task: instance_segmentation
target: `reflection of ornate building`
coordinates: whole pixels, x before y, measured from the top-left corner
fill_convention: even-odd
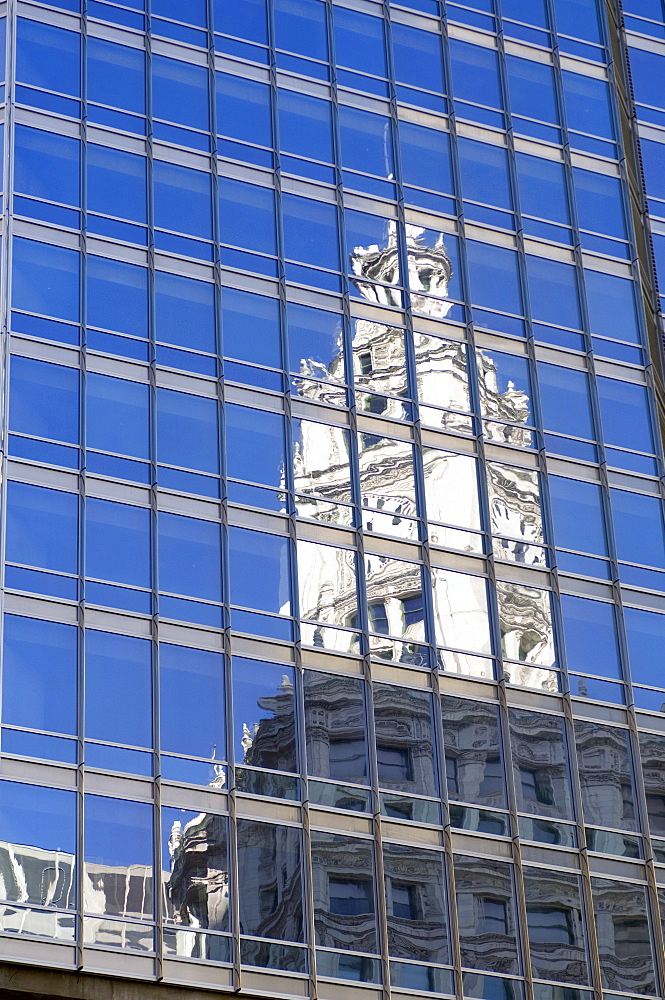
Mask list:
[[[654,996],[656,992],[644,887],[600,878],[592,878],[595,917],[603,985],[607,989]]]
[[[449,797],[454,800],[490,807],[506,808],[497,706],[488,703],[476,702],[450,695],[443,695],[442,700],[446,770]]]
[[[413,447],[410,441],[362,432],[358,442],[360,498],[364,530],[417,541],[425,510],[418,507]],[[353,551],[302,541],[298,548],[300,608],[305,642],[342,650],[353,648],[353,634],[339,629],[358,629],[355,557]],[[365,569],[371,649],[377,656],[404,661],[423,658],[420,646],[425,640],[421,571],[418,565],[369,553]],[[342,428],[305,420],[299,422],[294,458],[295,487],[300,515],[340,524],[353,522],[349,433]],[[429,448],[423,450],[424,499],[433,543],[473,552],[482,552],[475,460]],[[512,682],[556,691],[556,677],[549,669],[554,663],[550,597],[545,591],[508,584],[499,584],[499,612],[505,657],[516,662],[510,667]],[[530,470],[489,462],[488,473],[492,529],[497,538],[494,552],[501,558],[533,565],[545,563],[537,473]],[[352,345],[352,361],[358,406],[382,416],[403,419],[409,381],[403,330],[358,318]],[[425,421],[451,430],[468,428],[470,399],[465,344],[419,333],[414,336],[416,390]],[[434,581],[434,605],[438,644],[483,655],[490,654],[486,589],[484,579],[437,570]],[[447,294],[453,267],[446,251],[445,235],[410,227],[407,233],[408,283],[419,311],[443,321],[452,306]],[[486,350],[477,351],[481,406],[487,436],[515,446],[531,445],[530,400],[526,390],[509,382],[502,392],[497,364]],[[367,300],[393,304],[400,273],[395,226],[389,223],[384,246],[355,247],[350,260],[356,288]],[[303,383],[303,394],[318,393],[315,383]]]
[[[628,731],[575,720],[575,730],[585,821],[588,825],[595,825],[633,832],[636,827],[628,737]],[[602,851],[602,839],[596,839],[595,848]]]
[[[253,766],[283,771],[292,772],[296,770],[294,707],[293,685],[290,678],[285,674],[276,693],[272,695],[266,695],[257,699],[258,707],[265,713],[259,722],[248,725],[244,721],[242,743],[244,754],[242,763]]]
[[[579,876],[571,873],[524,869],[531,965],[535,977],[566,983],[585,984],[589,983],[586,955],[584,929],[581,909]]]
[[[572,820],[572,803],[562,718],[519,709],[510,709],[510,734],[518,810],[532,815]]]
[[[340,782],[367,783],[367,748],[365,740],[365,707],[362,681],[357,677],[306,670],[304,677],[304,698],[306,733],[307,769],[309,774],[316,777],[329,778]]]
[[[228,874],[227,821],[225,817],[201,813],[183,826],[178,820],[173,823],[168,843],[171,871],[165,886],[165,911],[168,921],[187,927],[218,930],[227,930],[229,897]]]
[[[511,974],[518,973],[517,947],[511,866],[495,859],[458,856],[455,860],[456,897],[462,965],[472,969]]]

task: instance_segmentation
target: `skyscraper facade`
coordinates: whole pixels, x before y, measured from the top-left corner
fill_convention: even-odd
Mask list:
[[[665,6],[659,0],[7,0],[0,4],[4,154],[0,294],[3,327],[2,668],[0,787],[0,989],[80,998],[185,995],[184,987],[274,998],[403,1000],[420,995],[476,1000],[602,1000],[665,996],[665,555],[662,430],[665,424],[661,289],[665,289]]]

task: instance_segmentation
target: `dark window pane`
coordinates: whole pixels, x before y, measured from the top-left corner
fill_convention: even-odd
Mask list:
[[[319,946],[373,953],[377,952],[377,936],[374,893],[373,846],[371,841],[334,834],[312,831],[312,857],[316,942]]]
[[[575,729],[585,823],[630,831],[636,830],[632,769],[628,731],[576,720]]]
[[[594,903],[594,911],[603,985],[606,989],[624,991],[646,995],[655,995],[656,988],[652,948],[644,887],[600,878],[591,878]]]
[[[238,878],[243,890],[240,894],[240,933],[263,937],[294,941],[302,941],[303,929],[300,834],[298,829],[240,819],[238,823]]]
[[[535,815],[572,819],[572,796],[568,765],[568,757],[563,719],[545,714],[518,709],[509,709],[512,756],[518,810]]]
[[[376,684],[374,688],[374,711],[379,777],[379,784],[384,787],[416,794],[434,796],[438,794],[435,772],[434,737],[431,696],[428,692],[394,685]]]
[[[346,675],[337,675],[308,670],[304,674],[306,738],[308,772],[313,776],[362,783],[367,781],[367,754],[363,684],[362,680]]]
[[[486,806],[505,807],[505,795],[500,743],[498,707],[490,704],[475,702],[445,694],[441,699],[446,767],[451,769],[455,779],[448,784],[451,798]],[[449,766],[448,760],[455,762]]]
[[[462,965],[470,969],[513,974],[519,971],[518,960],[511,866],[501,861],[459,855],[454,858],[454,865]]]

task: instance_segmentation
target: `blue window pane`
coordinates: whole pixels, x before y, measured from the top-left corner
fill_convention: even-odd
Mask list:
[[[304,367],[315,375],[345,381],[343,350],[343,323],[341,315],[294,304],[288,304],[288,315],[289,366],[291,371],[300,373]]]
[[[377,17],[354,11],[335,5],[334,11],[335,51],[337,64],[380,77],[387,75],[383,17]]]
[[[559,122],[554,75],[550,67],[536,62],[509,55],[505,58],[507,62],[511,111],[515,114],[528,118],[554,123]]]
[[[165,389],[157,389],[157,446],[158,462],[219,474],[219,444],[217,400],[200,397]]]
[[[160,512],[158,519],[159,533],[159,589],[165,592],[217,602],[221,601],[221,541],[219,524],[168,513]]]
[[[390,119],[346,106],[341,106],[339,112],[342,158],[342,163],[345,168],[392,179],[394,170],[392,136]]]
[[[614,139],[614,130],[608,85],[603,81],[569,72],[564,70],[562,74],[563,79],[567,118],[569,127],[577,131]]]
[[[151,574],[150,557],[150,513],[148,509],[92,498],[86,500],[86,577],[141,587],[149,587]]]
[[[10,615],[6,615],[4,622],[4,637],[2,721],[6,724],[64,734],[77,735],[77,629],[73,626]]]
[[[467,254],[470,276],[472,300],[474,304],[511,313],[521,314],[523,310],[521,296],[518,257],[514,251],[469,240],[467,244]]]
[[[258,610],[290,615],[290,577],[289,540],[285,537],[234,527],[229,530],[231,603]]]
[[[399,131],[403,179],[406,184],[443,192],[451,192],[453,188],[450,154],[450,140],[447,133],[405,122],[399,122]]]
[[[143,51],[92,37],[87,42],[87,92],[88,100],[142,115],[146,111],[145,88],[145,57]]]
[[[662,143],[640,138],[640,148],[647,189],[650,196],[665,200],[665,172],[662,168],[663,158],[665,154],[665,148]]]
[[[557,29],[560,33],[587,40],[602,45],[602,36],[600,24],[600,17],[597,5],[597,0],[556,0],[556,17]]]
[[[659,651],[665,648],[665,615],[653,613],[649,611],[625,607],[624,614],[631,672],[633,682],[648,684],[665,688],[665,677],[663,676],[662,661]]]
[[[265,0],[243,0],[242,4],[229,4],[227,0],[214,0],[214,27],[215,31],[263,44],[268,43],[266,5]]]
[[[224,662],[221,654],[162,643],[160,647],[160,700],[161,704],[160,737],[162,750],[169,752],[222,760],[226,758],[224,704]]]
[[[277,47],[315,59],[324,60],[328,58],[326,20],[326,9],[324,4],[310,0],[275,0],[275,43]]]
[[[116,868],[126,868],[134,866],[152,866],[153,858],[152,807],[149,803],[132,801],[87,794],[85,800],[85,826],[84,831],[85,861],[94,865]],[[107,905],[114,905],[107,899]]]
[[[287,771],[296,771],[294,713],[294,668],[282,663],[269,663],[233,656],[234,741],[237,761],[251,765]],[[252,745],[248,747],[245,735],[247,725],[253,737]]]
[[[11,360],[10,401],[9,424],[12,431],[77,444],[79,437],[79,377],[76,369],[41,362],[13,355]]]
[[[658,498],[615,489],[610,490],[618,559],[665,569],[665,528],[663,522],[662,501]]]
[[[339,239],[337,223],[337,210],[335,206],[285,193],[282,200],[285,256],[289,259],[305,262],[310,265],[339,271]]]
[[[236,76],[220,73],[216,76],[217,98],[217,133],[242,141],[272,147],[272,122],[270,98],[270,88],[262,83]]]
[[[575,268],[563,263],[530,255],[527,255],[527,266],[532,312],[534,319],[555,324],[580,329],[581,325],[581,318],[577,277]]]
[[[79,159],[80,147],[78,140],[18,125],[15,130],[14,165],[14,191],[48,200],[76,206],[80,203]]]
[[[285,458],[284,441],[284,424],[282,415],[228,403],[225,409],[226,419],[225,424],[227,473],[230,477],[270,486],[279,487],[283,482]]]
[[[543,423],[546,430],[593,440],[595,437],[589,393],[588,379],[586,373],[553,365],[548,363],[538,362],[538,371],[541,403],[543,415]]]
[[[436,33],[424,31],[394,22],[392,31],[395,72],[396,80],[407,85],[432,91],[442,95],[445,91],[440,36]]]
[[[565,170],[562,164],[517,152],[516,157],[521,208],[524,214],[555,221],[565,225],[571,223],[565,181]]]
[[[574,168],[574,176],[578,216],[580,228],[609,235],[621,239],[627,239],[627,232],[623,204],[623,184],[618,178],[610,177],[595,172]]]
[[[561,597],[567,660],[569,670],[618,679],[622,676],[620,663],[614,606],[612,604],[566,595]]]
[[[159,55],[153,55],[152,63],[153,73],[153,113],[155,117],[180,124],[187,127],[200,129],[205,131],[209,130],[208,72],[206,68],[195,66]]]
[[[149,430],[149,386],[142,384],[89,372],[86,378],[86,443],[88,447],[146,460],[149,456],[150,437]]]
[[[29,845],[41,851],[54,852],[53,863],[57,861],[54,853],[61,852],[76,857],[76,792],[3,780],[0,784],[0,840],[13,845]],[[38,884],[39,894],[32,902],[43,903],[44,884],[39,880]],[[73,893],[69,899],[58,901],[60,905],[71,907],[76,904]],[[5,897],[13,898],[11,891],[5,886]],[[69,859],[62,858],[63,868]]]
[[[87,206],[90,211],[142,223],[147,222],[146,161],[144,157],[105,147],[89,144],[87,148]]]
[[[79,252],[16,237],[13,244],[13,307],[76,322],[79,318],[79,275],[80,257]]]
[[[503,106],[499,76],[497,56],[494,51],[453,38],[450,42],[454,91],[454,98],[499,109]]]
[[[85,732],[86,738],[149,748],[152,744],[152,683],[151,644],[148,640],[87,629],[85,639],[85,701],[86,707]]]
[[[554,541],[557,546],[600,555],[607,555],[607,548],[601,488],[596,484],[550,475],[549,479],[552,510],[554,525]]]
[[[288,90],[280,89],[278,95],[280,149],[293,154],[327,162],[333,161],[331,106],[330,102]]]
[[[147,268],[90,255],[87,264],[88,312],[88,324],[144,338],[147,336]]]
[[[510,185],[507,151],[501,147],[479,142],[461,137],[458,142],[462,182],[463,195],[465,199],[511,210],[513,206]]]
[[[641,340],[636,311],[634,281],[616,276],[586,269],[584,274],[591,332],[597,336],[613,338],[638,344]]]
[[[215,292],[213,284],[159,271],[155,274],[156,300],[156,335],[158,341],[200,351],[214,353],[216,349],[215,324]]]
[[[258,252],[272,255],[276,255],[275,204],[274,190],[228,178],[220,178],[220,217],[221,239],[223,243],[236,247],[242,247]]]
[[[212,238],[211,217],[211,178],[208,173],[159,161],[155,161],[154,169],[155,225],[161,228],[207,239]]]
[[[152,0],[152,14],[184,22],[202,27],[207,27],[207,19],[206,0],[188,0],[187,5],[183,5],[181,0]]]
[[[630,61],[631,75],[635,96],[635,100],[639,103],[662,108],[665,89],[665,69],[659,52],[650,52],[634,46],[630,50]]]
[[[281,350],[279,304],[278,300],[252,294],[229,288],[224,288],[222,303],[224,356],[239,360],[281,368]],[[247,336],[248,329],[252,329],[252,337]]]
[[[548,21],[546,4],[545,0],[502,0],[501,8],[503,17],[511,19],[544,28],[548,28]]]
[[[598,376],[597,381],[599,392],[604,441],[613,446],[653,453],[655,449],[651,423],[651,417],[647,389],[643,386]]]
[[[16,482],[9,482],[7,496],[7,531],[6,558],[10,561],[67,573],[76,573],[78,557],[78,499],[76,495]]]
[[[77,97],[80,93],[80,34],[34,20],[18,18],[16,56],[16,68],[17,80],[25,84]]]

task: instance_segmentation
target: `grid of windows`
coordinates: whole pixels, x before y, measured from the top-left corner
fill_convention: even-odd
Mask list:
[[[608,0],[403,0],[402,4],[357,0],[145,0],[17,3],[0,8],[5,71],[2,305],[5,328],[4,592],[0,804],[0,951],[10,960],[283,996],[334,998],[337,979],[370,996],[426,993],[484,1000],[551,1000],[663,995],[665,955],[659,910],[665,885],[665,533],[662,476],[662,359],[642,210],[641,154],[657,263],[665,242],[663,171],[665,30],[661,0],[623,0],[642,150],[633,143],[626,65],[618,58],[621,12]]]

